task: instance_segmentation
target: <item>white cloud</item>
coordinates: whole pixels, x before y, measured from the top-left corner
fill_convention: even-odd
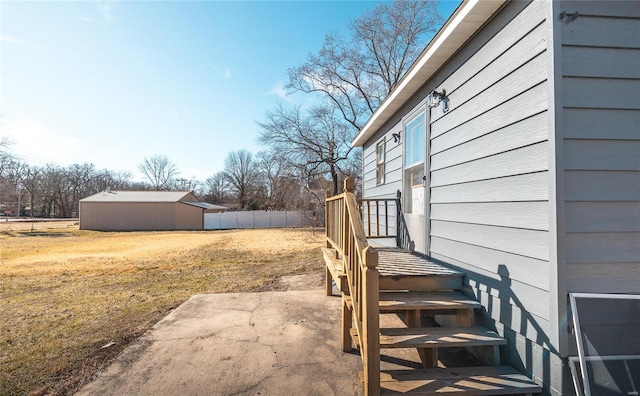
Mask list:
[[[119,9],[119,5],[116,1],[103,0],[95,2],[98,11],[106,21],[111,21],[116,20],[115,11]]]
[[[15,143],[10,146],[10,153],[29,163],[37,163],[42,164],[46,163],[65,164],[70,162],[82,152],[82,145],[79,140],[66,136],[55,131],[46,125],[36,120],[22,116],[17,117],[8,117],[3,119],[2,135],[8,137]]]
[[[271,89],[268,93],[268,95],[274,95],[278,96],[283,99],[288,100],[289,100],[288,95],[284,86],[281,82],[277,82]]]
[[[0,41],[6,43],[12,44],[23,47],[39,50],[44,50],[44,48],[37,44],[31,41],[17,37],[0,34]]]
[[[24,45],[26,42],[26,40],[14,37],[1,34],[0,35],[0,41],[15,44],[20,45]]]
[[[230,68],[226,68],[221,74],[224,79],[228,79],[232,77],[232,73]]]

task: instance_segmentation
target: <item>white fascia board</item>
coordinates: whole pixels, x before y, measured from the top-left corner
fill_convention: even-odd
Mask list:
[[[416,62],[412,65],[396,87],[374,113],[352,142],[352,146],[361,146],[376,133],[379,128],[402,107],[443,64],[449,60],[452,55],[456,53],[469,38],[474,35],[481,26],[489,20],[492,16],[507,0],[466,0],[458,8],[427,46]]]

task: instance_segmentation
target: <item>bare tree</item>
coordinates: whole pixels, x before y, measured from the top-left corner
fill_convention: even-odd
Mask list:
[[[438,0],[399,0],[381,4],[349,24],[351,35],[350,40],[336,33],[328,34],[322,47],[317,54],[310,54],[306,62],[300,66],[288,70],[289,78],[288,90],[319,93],[336,105],[343,119],[356,130],[360,130],[366,121],[388,95],[424,48],[427,34],[437,31],[443,20],[437,11]]]
[[[266,192],[266,198],[265,207],[276,210],[286,210],[299,209],[299,199],[301,186],[296,167],[287,159],[285,153],[273,149],[259,152],[257,156],[257,167]]]
[[[347,161],[353,148],[349,145],[352,134],[349,128],[335,116],[334,106],[328,105],[319,105],[310,109],[306,114],[299,108],[286,109],[280,105],[266,114],[266,121],[258,125],[262,128],[258,141],[271,147],[273,151],[278,152],[292,164],[300,168],[309,180],[324,174],[328,174],[332,182],[334,194],[337,194],[340,178],[341,164]]]
[[[212,176],[206,179],[205,184],[207,193],[210,197],[212,203],[217,204],[223,203],[228,193],[229,185],[225,172],[219,171]]]
[[[199,184],[199,182],[193,178],[189,179],[183,178],[179,178],[174,180],[174,184],[176,189],[178,190],[185,191],[192,191],[196,190]]]
[[[246,150],[240,150],[238,151],[230,152],[225,159],[224,172],[227,179],[237,196],[238,202],[242,209],[249,207],[249,201],[252,191],[255,186],[255,181],[257,177],[257,172],[252,154]]]
[[[143,162],[138,167],[139,171],[145,175],[155,190],[164,190],[169,189],[173,180],[180,172],[176,165],[168,159],[167,155],[154,155],[149,158],[145,158]]]
[[[14,160],[13,156],[8,152],[9,146],[14,143],[9,137],[3,136],[0,139],[0,177],[5,176],[6,171],[11,167]]]
[[[103,170],[97,175],[95,184],[91,193],[95,193],[97,192],[106,190],[108,188],[114,190],[124,190],[131,189],[131,182],[132,176],[131,172],[127,171],[117,171]]]

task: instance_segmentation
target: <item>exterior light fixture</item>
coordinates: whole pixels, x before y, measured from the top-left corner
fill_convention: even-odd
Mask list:
[[[427,106],[430,108],[434,108],[440,105],[440,103],[443,103],[443,112],[447,112],[449,109],[449,100],[446,95],[446,90],[442,89],[441,93],[435,90],[430,93],[427,98]]]
[[[560,16],[560,20],[564,22],[571,22],[575,20],[579,17],[579,13],[577,12],[569,14],[564,11],[563,10]]]

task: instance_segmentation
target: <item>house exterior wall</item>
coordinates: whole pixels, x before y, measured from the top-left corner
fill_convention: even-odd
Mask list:
[[[640,155],[640,7],[637,2],[616,2],[564,1],[563,8],[569,13],[579,12],[577,20],[561,23],[562,67],[562,97],[564,125],[563,146],[565,190],[565,224],[566,285],[569,292],[640,293]]]
[[[570,333],[571,322],[564,319],[570,316],[567,295],[572,292],[619,293],[640,293],[640,203],[640,93],[640,9],[636,3],[620,1],[563,1],[554,4],[554,15],[578,13],[576,19],[556,20],[555,36],[556,46],[555,109],[556,201],[556,243],[557,265],[553,272],[557,275],[557,320],[561,357],[577,355],[574,337]]]
[[[385,133],[370,141],[371,144],[363,147],[363,198],[395,198],[398,190],[402,190],[403,150],[403,146],[392,139],[392,133],[402,133],[402,124],[397,122]],[[371,225],[372,229],[376,229],[376,221],[380,222],[380,229],[385,229],[385,218],[388,223],[388,230],[390,235],[396,234],[397,223],[396,212],[396,207],[388,207],[388,212],[386,217],[371,217],[372,223]],[[384,183],[377,185],[376,174],[376,145],[382,141],[385,141],[385,170]],[[369,218],[365,217],[365,227],[368,227],[367,221]],[[376,208],[373,206],[372,214],[376,214]],[[380,214],[384,213],[384,209],[380,209]]]
[[[423,225],[430,234],[423,253],[464,270],[469,290],[482,304],[486,313],[479,319],[507,338],[509,344],[501,352],[503,359],[544,384],[544,394],[567,395],[574,392],[565,357],[577,354],[569,328],[568,292],[640,293],[640,132],[640,9],[634,1],[510,1],[486,24],[364,145],[364,198],[394,197],[403,184],[403,145],[392,142],[391,133],[402,133],[406,116],[425,106],[425,99],[431,90],[446,91],[450,109],[444,113],[442,105],[427,111],[428,135],[428,221]],[[376,184],[376,143],[386,141],[386,168],[384,185]],[[579,15],[576,20],[561,19],[562,12]]]
[[[390,134],[403,130],[403,118],[421,106],[430,91],[446,89],[450,109],[445,113],[442,105],[427,111],[428,132],[429,236],[426,253],[434,258],[464,270],[469,291],[483,304],[485,314],[480,319],[509,340],[508,346],[501,351],[503,360],[543,383],[546,394],[561,394],[563,390],[563,361],[560,355],[550,273],[550,186],[556,179],[549,171],[553,147],[549,143],[549,97],[554,88],[549,82],[550,69],[549,54],[551,1],[525,2],[508,3],[424,85],[423,89],[363,147],[364,197],[392,197],[402,186],[402,146],[394,143]],[[375,185],[375,146],[383,137],[387,142],[387,168],[384,185]]]
[[[556,177],[549,172],[551,149],[549,142],[549,93],[554,89],[549,83],[549,38],[551,27],[549,17],[550,2],[509,2],[439,73],[447,76],[436,87],[446,90],[449,101],[449,111],[445,113],[442,105],[431,110],[430,131],[430,256],[455,266],[465,271],[469,288],[486,310],[482,320],[509,340],[508,347],[502,350],[502,359],[543,383],[547,394],[563,394],[562,361],[557,340],[553,306],[555,302],[550,281],[550,202],[549,187]]]

